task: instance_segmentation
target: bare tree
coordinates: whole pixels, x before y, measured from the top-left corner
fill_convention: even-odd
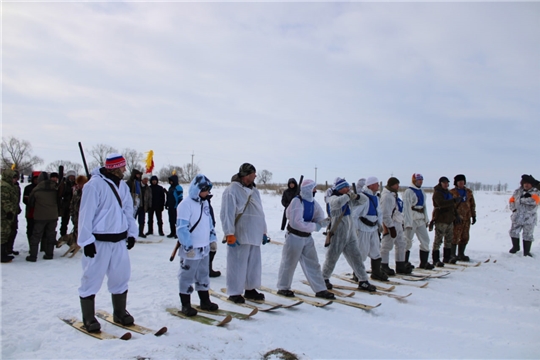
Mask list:
[[[265,169],[258,174],[258,182],[263,184],[265,185],[269,182],[271,181],[273,175],[272,172],[269,171]]]
[[[182,167],[177,165],[169,165],[164,167],[163,167],[158,171],[158,175],[157,175],[160,181],[164,182],[168,182],[168,178],[173,175],[174,172],[179,178],[180,180],[180,172],[183,172]]]
[[[122,154],[124,157],[126,161],[126,167],[127,173],[131,174],[131,172],[135,169],[139,170],[144,173],[144,166],[142,163],[143,159],[143,155],[142,152],[137,152],[136,150],[128,148],[124,148],[126,149],[123,149]]]
[[[184,183],[190,183],[196,175],[200,173],[200,169],[198,165],[196,164],[187,163],[180,169],[179,174],[177,174],[179,177],[179,182]]]
[[[29,173],[34,166],[41,164],[44,162],[40,157],[32,155],[32,146],[27,140],[20,140],[11,136],[6,139],[2,138],[1,151],[1,164],[2,168],[10,168],[14,163],[15,169],[22,173]]]
[[[103,144],[97,144],[91,149],[90,154],[95,161],[98,165],[93,167],[89,167],[90,172],[92,170],[91,169],[96,167],[103,166],[105,165],[105,161],[107,157],[110,153],[117,153],[118,151],[117,149],[109,145]],[[93,166],[94,162],[92,162]]]
[[[65,173],[69,170],[74,170],[77,174],[81,174],[83,168],[81,164],[75,163],[65,160],[58,160],[51,163],[46,167],[45,171],[50,172],[56,172],[61,164],[64,168]]]

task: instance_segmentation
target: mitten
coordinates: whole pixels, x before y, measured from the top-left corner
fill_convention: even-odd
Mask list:
[[[127,249],[129,250],[134,247],[135,243],[135,238],[133,237],[128,237],[127,242]]]
[[[97,252],[96,253],[95,243],[92,243],[85,246],[84,247],[84,255],[87,257],[94,258],[94,256]]]

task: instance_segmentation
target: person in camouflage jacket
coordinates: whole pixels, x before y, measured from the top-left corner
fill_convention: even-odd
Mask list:
[[[535,179],[532,175],[523,174],[520,182],[521,186],[515,190],[509,201],[509,207],[512,212],[511,218],[512,224],[509,233],[511,237],[513,246],[509,252],[513,254],[520,250],[519,239],[521,230],[523,232],[523,240],[524,256],[533,256],[530,252],[531,245],[534,240],[533,234],[537,221],[537,211],[540,201],[539,181]]]
[[[462,199],[456,205],[456,211],[459,216],[454,223],[454,229],[452,245],[456,245],[458,248],[458,253],[457,260],[464,261],[470,261],[469,257],[465,255],[465,249],[469,241],[469,237],[470,225],[474,225],[476,222],[476,208],[475,201],[472,190],[466,187],[466,177],[462,174],[454,176],[454,188],[450,192],[453,197],[459,197]]]
[[[8,255],[9,240],[12,233],[13,225],[17,215],[21,212],[19,204],[19,196],[17,193],[18,189],[14,185],[13,179],[16,174],[15,170],[5,169],[2,173],[2,179],[0,184],[1,202],[0,227],[1,257],[1,263],[10,262],[15,257]]]

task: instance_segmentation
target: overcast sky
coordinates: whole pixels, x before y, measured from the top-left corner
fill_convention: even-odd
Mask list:
[[[433,186],[441,176],[467,175],[467,180],[493,184],[501,182],[516,188],[523,173],[531,173],[540,179],[539,159],[540,91],[540,3],[95,3],[2,3],[2,135],[28,140],[46,165],[60,159],[81,163],[77,143],[81,140],[87,152],[98,143],[145,152],[153,149],[156,167],[189,164],[192,155],[204,174],[214,181],[228,181],[243,161],[273,172],[273,182],[285,182],[291,177],[315,178],[320,184],[342,176],[351,182],[372,175],[384,181],[393,174],[406,186],[414,172],[423,173],[425,186]]]

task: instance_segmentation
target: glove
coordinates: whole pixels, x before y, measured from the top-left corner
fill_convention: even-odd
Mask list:
[[[234,247],[238,245],[238,243],[235,236],[233,235],[227,235],[226,237],[226,241],[228,246]]]
[[[214,242],[210,242],[210,251],[212,252],[216,252],[217,250],[218,245],[216,241],[212,241]]]
[[[472,217],[472,220],[471,225],[474,225],[476,222],[476,217]]]
[[[350,200],[356,200],[359,196],[360,195],[353,193],[355,192],[350,192],[347,194],[350,198]]]
[[[270,242],[271,240],[272,239],[265,234],[263,234],[262,244],[264,245]]]
[[[14,215],[12,212],[7,212],[9,213],[6,213],[6,219],[11,221],[12,219],[13,221]]]
[[[388,229],[390,233],[391,238],[395,238],[397,237],[397,233],[395,227],[392,227],[388,228]]]
[[[127,249],[129,250],[133,248],[135,244],[135,238],[133,237],[128,237],[127,242]]]
[[[456,225],[462,224],[462,220],[460,216],[458,215],[456,215],[456,220],[455,218],[454,224],[458,224]]]
[[[95,243],[92,243],[85,246],[84,247],[84,255],[87,257],[94,258],[94,256],[96,253]]]
[[[196,253],[195,254],[195,249],[192,247],[187,247],[183,246],[186,253],[186,257],[189,258],[194,258]]]
[[[433,231],[434,226],[434,222],[433,220],[429,223],[428,228],[430,232]]]
[[[330,224],[330,218],[326,218],[324,219],[319,221],[317,224],[319,224],[321,228],[326,227]]]
[[[527,192],[520,197],[525,198],[530,198],[531,196],[531,194]]]
[[[455,201],[453,202],[459,203],[463,200],[462,199],[461,197],[456,197],[452,199]]]

